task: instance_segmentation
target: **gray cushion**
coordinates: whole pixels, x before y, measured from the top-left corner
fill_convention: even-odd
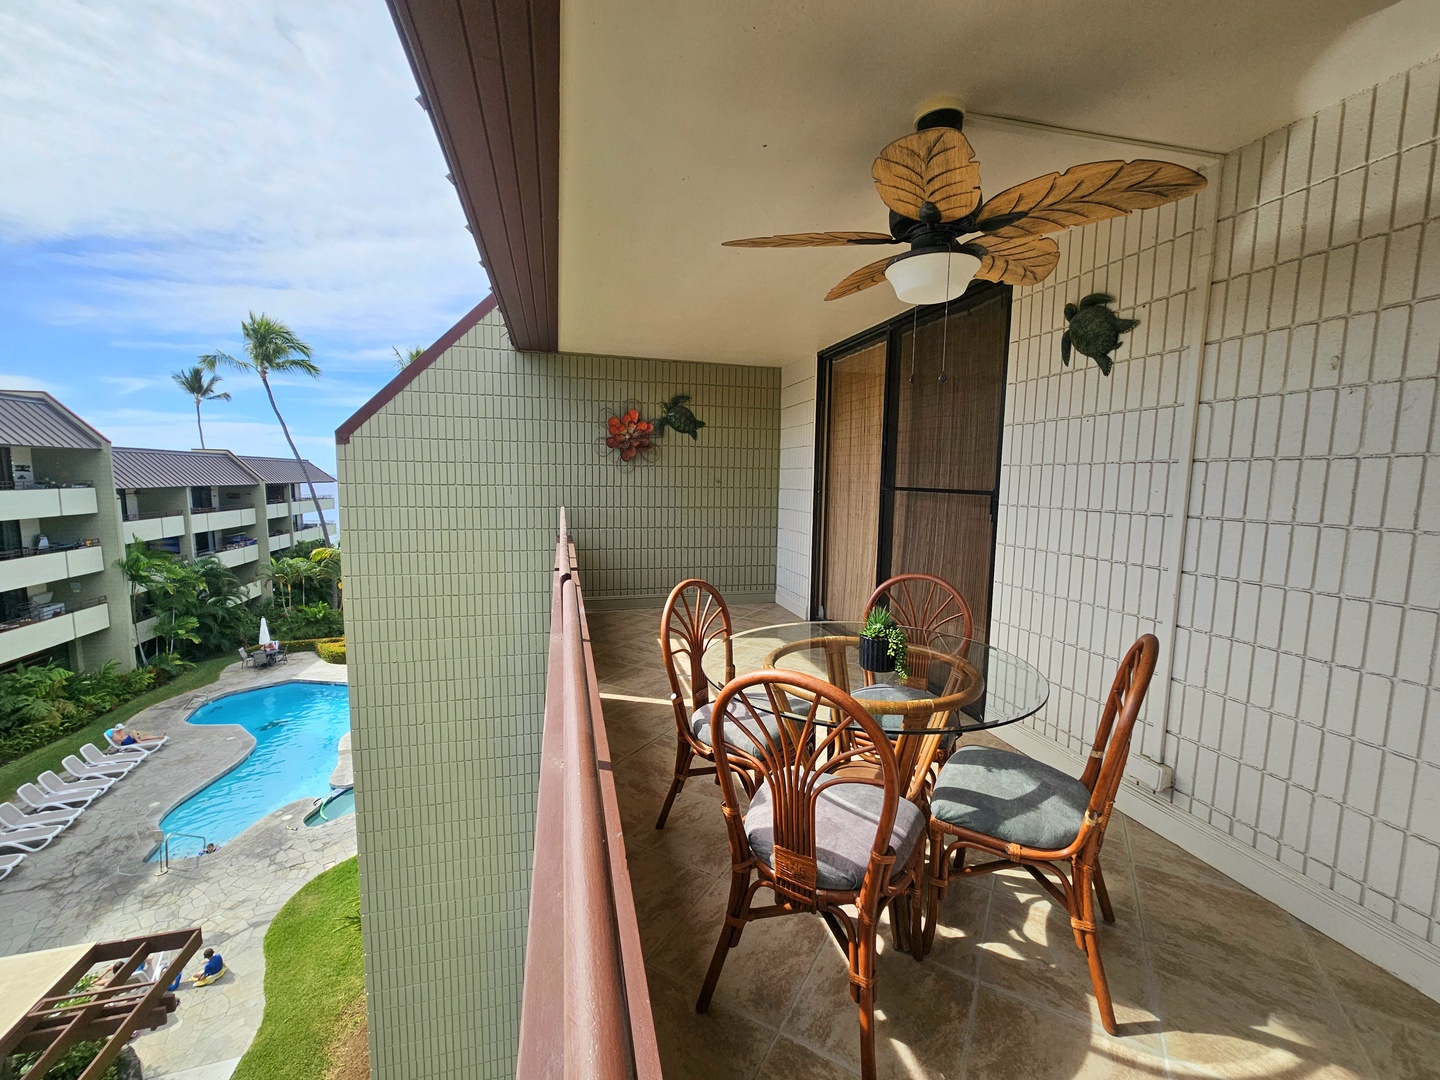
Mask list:
[[[931,813],[941,821],[1012,843],[1043,850],[1064,849],[1076,838],[1091,794],[1080,781],[1025,755],[987,747],[971,746],[958,749],[938,774],[931,802]]]
[[[817,886],[824,889],[853,890],[860,888],[866,871],[884,797],[883,789],[869,784],[838,782],[824,789],[816,800],[816,823]],[[927,824],[920,810],[906,799],[900,797],[889,846],[896,854],[892,877],[900,872],[924,835]],[[772,862],[774,844],[773,819],[768,786],[763,784],[756,793],[745,816],[747,837],[753,853],[768,864]]]
[[[727,722],[725,728],[727,743],[733,748],[757,757],[761,752],[752,739],[745,733],[745,729],[754,729],[755,719],[749,709],[733,698],[727,714],[737,720],[739,724]],[[744,692],[745,696],[753,705],[765,730],[779,743],[780,733],[778,722],[769,707],[769,699],[763,688]],[[692,733],[699,743],[707,746],[711,744],[711,717],[714,703],[707,703],[694,711],[691,722]]]

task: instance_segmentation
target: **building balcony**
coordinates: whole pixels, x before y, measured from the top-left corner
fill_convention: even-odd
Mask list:
[[[258,561],[259,555],[259,547],[253,543],[229,547],[208,553],[224,565],[233,568],[244,564]]]
[[[0,664],[7,664],[105,629],[109,626],[109,613],[106,598],[100,597],[77,605],[47,605],[40,610],[49,613],[0,623]]]
[[[0,520],[39,519],[91,514],[97,513],[97,496],[94,488],[89,486],[41,487],[0,489]]]
[[[272,518],[288,516],[290,512],[288,500],[281,500],[277,502],[267,502],[266,506],[267,518]]]
[[[305,542],[311,542],[322,541],[324,538],[324,533],[320,526],[316,525],[297,530],[293,534],[292,544],[297,544]]]
[[[0,557],[0,591],[7,591],[69,579],[99,572],[104,569],[104,556],[98,540],[84,542],[84,546],[57,549],[53,547],[42,549],[23,548]]]
[[[246,583],[241,586],[241,592],[243,596],[247,601],[257,599],[263,594],[264,581],[257,580]]]
[[[256,522],[256,511],[251,507],[245,508],[191,508],[191,527],[193,532],[205,532],[237,528],[252,525]]]
[[[170,537],[182,536],[185,532],[184,516],[180,512],[160,513],[140,515],[134,518],[127,518],[122,525],[122,533],[127,544],[136,541],[148,542]]]
[[[135,624],[138,641],[142,643],[146,642],[152,639],[156,636],[156,627],[158,622],[158,618],[152,616]]]

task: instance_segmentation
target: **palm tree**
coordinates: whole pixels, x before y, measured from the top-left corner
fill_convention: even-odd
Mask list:
[[[215,392],[215,385],[224,379],[220,376],[212,374],[208,375],[206,369],[199,364],[189,369],[172,374],[172,380],[194,399],[201,448],[205,449],[205,444],[201,419],[201,404],[205,401],[230,401],[232,396],[227,392]]]
[[[303,341],[285,324],[262,313],[258,317],[252,310],[241,326],[245,355],[242,359],[219,351],[199,357],[200,363],[211,373],[221,364],[258,375],[297,464],[306,477],[312,503],[319,519],[325,546],[330,546],[328,528],[315,488],[276,402],[269,381],[268,374],[298,372],[317,379],[322,371],[312,360],[312,347]]]
[[[397,369],[402,371],[419,358],[425,351],[422,346],[409,347],[403,355],[398,348],[392,347],[392,351],[396,357],[396,363]]]

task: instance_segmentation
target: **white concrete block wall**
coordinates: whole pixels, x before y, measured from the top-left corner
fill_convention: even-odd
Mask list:
[[[781,370],[780,481],[776,573],[776,603],[802,617],[808,616],[811,591],[810,567],[813,515],[817,361],[811,358],[785,365]]]
[[[1173,809],[1215,831],[1212,855],[1232,868],[1264,863],[1276,889],[1352,944],[1390,942],[1416,984],[1439,987],[1440,703],[1436,672],[1440,593],[1440,180],[1435,161],[1440,64],[1433,62],[1228,155],[1216,193],[1215,260],[1209,297],[1185,280],[1181,247],[1205,243],[1184,210],[1148,212],[1065,235],[1061,267],[1044,287],[1016,291],[996,587],[996,641],[1039,663],[1055,687],[1049,706],[1031,724],[1047,743],[1073,752],[1087,746],[1114,663],[1138,633],[1151,628],[1174,639],[1173,670],[1152,689],[1142,746],[1174,768]],[[1058,348],[1063,303],[1100,288],[1118,295],[1120,311],[1143,319],[1107,381],[1082,357],[1080,370],[1062,368]],[[1183,331],[1185,310],[1208,300],[1203,357]]]
[[[1440,694],[1436,687],[1437,623],[1440,618],[1440,450],[1437,444],[1436,380],[1440,373],[1440,209],[1435,166],[1438,64],[1432,62],[1229,155],[1220,192],[1215,278],[1199,409],[1166,759],[1176,767],[1176,805],[1417,938],[1440,944],[1436,899],[1440,859]]]

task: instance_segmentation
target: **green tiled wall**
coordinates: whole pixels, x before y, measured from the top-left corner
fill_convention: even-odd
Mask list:
[[[382,1080],[501,1077],[513,1074],[524,952],[556,509],[567,506],[590,602],[657,603],[684,575],[703,575],[729,594],[774,596],[780,412],[779,369],[514,352],[497,313],[491,313],[339,448],[341,498],[346,508],[346,601],[372,1067]],[[682,391],[707,425],[697,442],[669,431],[652,465],[622,469],[602,447],[604,418],[632,398],[648,409]]]

